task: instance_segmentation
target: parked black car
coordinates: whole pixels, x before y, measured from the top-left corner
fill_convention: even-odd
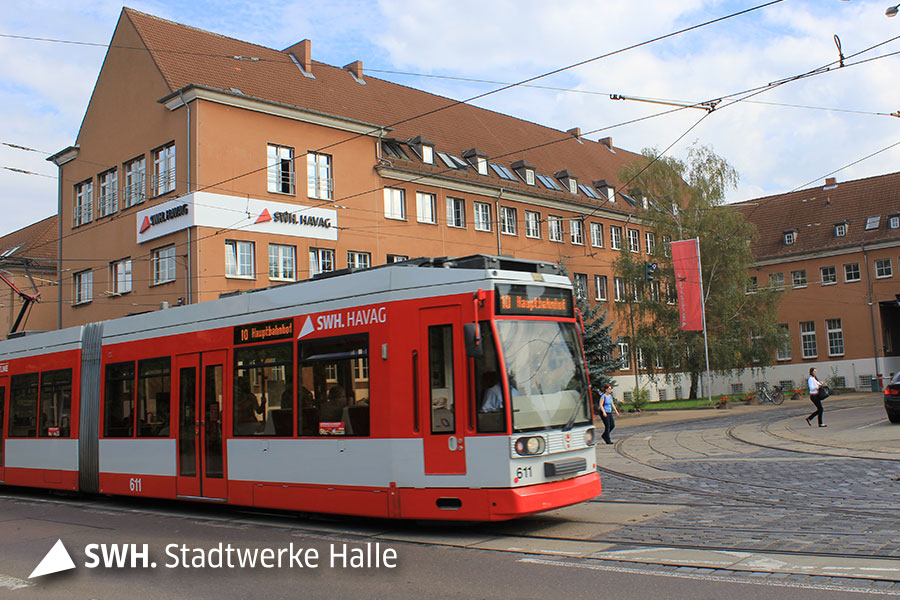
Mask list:
[[[884,404],[886,413],[888,418],[891,423],[900,423],[900,372],[898,372],[884,389]]]

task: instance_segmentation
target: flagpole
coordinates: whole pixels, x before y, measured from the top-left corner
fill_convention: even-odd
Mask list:
[[[711,382],[708,346],[707,331],[705,315],[705,301],[703,285],[702,270],[702,264],[700,254],[699,237],[694,238],[696,245],[698,270],[700,287],[701,309],[701,315],[703,323],[704,343],[706,366],[706,371],[708,394],[710,404],[712,404]]]

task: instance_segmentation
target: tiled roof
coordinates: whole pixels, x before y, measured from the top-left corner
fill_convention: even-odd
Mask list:
[[[267,48],[158,18],[126,7],[122,12],[134,26],[148,48],[172,92],[193,85],[227,91],[235,89],[244,95],[366,123],[392,127],[388,137],[405,140],[421,135],[434,141],[436,149],[458,155],[472,147],[484,152],[490,160],[508,166],[521,158],[534,165],[539,173],[550,176],[565,169],[585,185],[602,178],[619,184],[617,176],[621,167],[640,156],[621,149],[610,150],[604,144],[584,139],[580,141],[571,134],[492,111],[464,104],[441,110],[455,101],[450,99],[363,74],[365,85],[358,83],[347,70],[312,60],[312,78],[305,77],[286,52]],[[579,191],[578,201],[592,205],[599,204]],[[508,187],[536,190],[515,182],[504,183]],[[625,202],[617,202],[613,208],[631,211]],[[571,200],[576,196],[560,192],[560,198]],[[548,195],[548,191],[538,184],[541,195]],[[238,60],[234,57],[251,57],[259,60]],[[450,177],[461,177],[461,173],[447,172]],[[492,171],[493,183],[502,183]],[[413,116],[431,112],[425,116],[409,120]],[[435,164],[443,168],[436,157]]]
[[[45,264],[53,263],[57,258],[58,217],[54,215],[21,229],[0,237],[0,257],[5,258],[33,259]]]
[[[900,214],[900,172],[868,178],[821,186],[784,194],[761,198],[733,205],[741,211],[747,219],[757,226],[759,237],[753,246],[754,256],[759,260],[818,252],[888,241],[900,242],[900,229],[889,229],[888,218]],[[845,237],[835,236],[835,224],[847,222],[847,233]],[[788,230],[796,230],[796,241],[790,245],[785,245],[784,236]],[[880,216],[877,228],[866,230],[867,218]]]

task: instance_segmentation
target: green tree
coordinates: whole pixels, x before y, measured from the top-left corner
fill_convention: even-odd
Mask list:
[[[736,373],[748,369],[759,369],[771,364],[776,349],[786,341],[786,335],[777,322],[777,310],[783,291],[751,286],[750,271],[754,263],[750,245],[757,235],[755,225],[747,222],[739,212],[724,203],[726,192],[736,186],[738,175],[728,162],[707,147],[694,145],[690,150],[686,161],[658,156],[657,150],[643,150],[644,158],[625,167],[620,174],[622,181],[629,181],[632,193],[641,203],[640,220],[654,235],[656,247],[652,256],[623,252],[614,265],[616,274],[625,279],[629,287],[627,301],[616,306],[629,318],[631,348],[644,356],[642,372],[670,379],[673,373],[687,373],[691,378],[690,397],[697,397],[699,379],[705,368],[703,332],[681,331],[671,256],[668,241],[699,238],[710,366],[717,373]],[[644,281],[644,261],[658,263],[653,281]]]

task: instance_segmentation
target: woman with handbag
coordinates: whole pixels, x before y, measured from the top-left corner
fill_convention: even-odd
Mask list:
[[[819,391],[825,386],[817,379],[817,368],[811,367],[809,371],[808,386],[811,400],[816,407],[816,410],[806,418],[807,425],[811,426],[811,421],[813,417],[817,417],[819,427],[828,427],[823,422],[823,411],[822,398]]]

